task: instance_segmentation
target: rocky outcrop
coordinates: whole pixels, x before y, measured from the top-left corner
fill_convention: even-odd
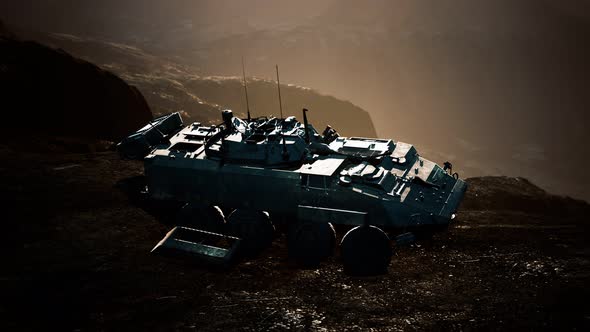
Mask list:
[[[519,177],[493,176],[486,176],[482,177],[467,178],[469,188],[460,208],[466,210],[515,211],[521,213],[536,214],[550,216],[558,215],[563,218],[573,215],[582,215],[589,210],[590,207],[587,202],[557,195],[550,194],[525,178]]]
[[[113,74],[100,68],[89,62],[74,57],[62,50],[48,47],[35,42],[18,40],[3,33],[0,42],[0,100],[3,118],[0,125],[5,133],[20,132],[29,135],[44,134],[113,140],[118,140],[137,129],[151,119],[152,115],[149,107],[141,93],[134,87],[129,85]]]

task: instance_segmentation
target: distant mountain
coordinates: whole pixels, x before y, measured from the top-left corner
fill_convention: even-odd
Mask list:
[[[0,102],[3,118],[0,125],[3,129],[3,135],[17,133],[30,137],[43,134],[80,137],[109,140],[118,140],[151,119],[152,115],[146,101],[138,90],[113,74],[96,66],[89,62],[74,57],[62,50],[51,48],[32,41],[23,41],[10,37],[0,38]]]
[[[189,65],[180,65],[170,58],[155,56],[137,47],[90,38],[83,38],[66,34],[42,34],[44,33],[21,32],[31,38],[52,46],[62,48],[117,74],[129,83],[137,87],[142,91],[155,115],[176,111],[181,111],[187,121],[197,121],[205,123],[220,123],[220,110],[227,108],[232,109],[239,116],[246,117],[246,103],[241,77],[213,76],[201,76],[199,70]],[[294,115],[300,117],[302,108],[310,108],[309,118],[319,131],[329,124],[337,129],[341,134],[348,135],[376,137],[376,133],[372,120],[367,112],[354,104],[321,94],[311,89],[282,83],[281,87],[284,115]],[[279,116],[279,105],[276,81],[258,78],[248,77],[248,89],[252,116]]]

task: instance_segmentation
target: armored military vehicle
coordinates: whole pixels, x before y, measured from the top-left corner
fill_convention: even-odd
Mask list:
[[[315,266],[334,251],[336,239],[333,225],[347,225],[351,229],[343,236],[340,246],[345,272],[360,275],[383,273],[387,270],[392,256],[392,242],[389,236],[413,234],[443,228],[453,219],[466,189],[466,183],[453,173],[449,162],[443,168],[419,155],[414,145],[388,139],[341,137],[330,126],[320,135],[309,122],[304,108],[302,124],[293,116],[285,118],[264,117],[243,120],[234,116],[231,110],[222,111],[222,124],[211,126],[194,123],[184,127],[180,115],[176,113],[158,118],[119,144],[118,148],[124,158],[143,159],[149,199],[160,202],[181,202],[177,226],[154,248],[155,252],[173,253],[182,252],[217,263],[227,263],[237,256],[253,254],[270,245],[276,225],[283,225],[287,231],[289,254],[304,266]]]

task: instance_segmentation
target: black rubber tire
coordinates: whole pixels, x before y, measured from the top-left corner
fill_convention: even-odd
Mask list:
[[[228,233],[242,239],[241,252],[246,256],[252,256],[257,254],[271,245],[274,235],[275,229],[268,213],[264,211],[237,209],[230,214],[227,219]]]
[[[386,273],[392,257],[392,248],[390,239],[382,230],[374,226],[357,226],[346,233],[341,242],[341,254],[345,273],[354,276],[369,276],[382,274]]]
[[[218,206],[203,205],[196,203],[186,203],[178,212],[176,220],[177,225],[185,226],[199,229],[211,232],[220,233],[225,233],[225,223],[226,225],[224,214]]]
[[[314,268],[318,267],[321,261],[333,255],[336,239],[336,233],[331,223],[316,223],[306,222],[297,224],[290,230],[289,239],[289,254],[301,267],[308,268]]]

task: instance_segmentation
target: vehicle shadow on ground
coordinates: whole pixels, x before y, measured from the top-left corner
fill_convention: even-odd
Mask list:
[[[140,175],[122,179],[116,182],[115,187],[126,195],[131,205],[141,209],[156,219],[159,223],[170,226],[174,226],[176,222],[176,217],[178,210],[182,207],[182,203],[176,202],[159,202],[149,199],[147,192],[147,178],[143,175]]]

